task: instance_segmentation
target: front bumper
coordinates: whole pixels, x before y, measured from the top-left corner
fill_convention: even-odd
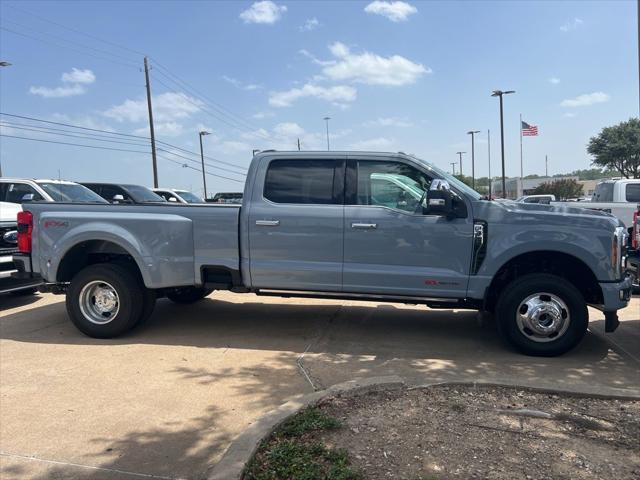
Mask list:
[[[633,281],[632,276],[627,275],[624,279],[618,282],[601,282],[600,285],[603,295],[603,304],[596,307],[605,312],[613,312],[625,308],[628,304],[631,297]]]

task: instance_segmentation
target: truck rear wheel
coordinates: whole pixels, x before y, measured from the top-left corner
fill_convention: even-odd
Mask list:
[[[182,287],[173,289],[167,292],[166,295],[169,299],[176,303],[183,304],[187,304],[194,303],[204,298],[213,292],[213,289],[208,289],[201,287]]]
[[[74,276],[67,291],[66,302],[67,311],[74,325],[83,333],[94,338],[109,338],[118,336],[128,331],[136,325],[141,318],[143,311],[143,286],[133,273],[125,267],[115,264],[97,264],[86,267]]]
[[[500,296],[496,308],[496,314],[498,329],[503,339],[523,353],[536,356],[555,356],[563,354],[575,347],[585,335],[588,324],[588,312],[586,304],[579,290],[565,279],[551,274],[529,274],[518,279],[505,287]]]

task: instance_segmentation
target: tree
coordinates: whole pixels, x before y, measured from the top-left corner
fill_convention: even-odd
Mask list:
[[[592,164],[609,169],[617,170],[620,174],[626,178],[640,178],[640,118],[632,118],[627,121],[611,127],[606,127],[597,135],[591,138],[586,151],[594,157]]]
[[[581,197],[583,194],[582,186],[576,180],[570,179],[562,179],[551,182],[542,184],[534,189],[533,194],[553,194],[559,200],[564,200],[570,198],[574,198]]]

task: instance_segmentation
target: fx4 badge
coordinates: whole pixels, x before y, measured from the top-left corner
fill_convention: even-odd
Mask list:
[[[47,220],[42,224],[45,229],[53,227],[60,227],[65,228],[69,226],[69,223],[66,221],[51,220]]]

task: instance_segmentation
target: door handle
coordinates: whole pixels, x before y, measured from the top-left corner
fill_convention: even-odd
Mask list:
[[[353,223],[352,222],[351,227],[355,229],[376,229],[378,224],[374,223]]]
[[[258,226],[279,226],[280,222],[279,220],[256,220],[255,224]]]

